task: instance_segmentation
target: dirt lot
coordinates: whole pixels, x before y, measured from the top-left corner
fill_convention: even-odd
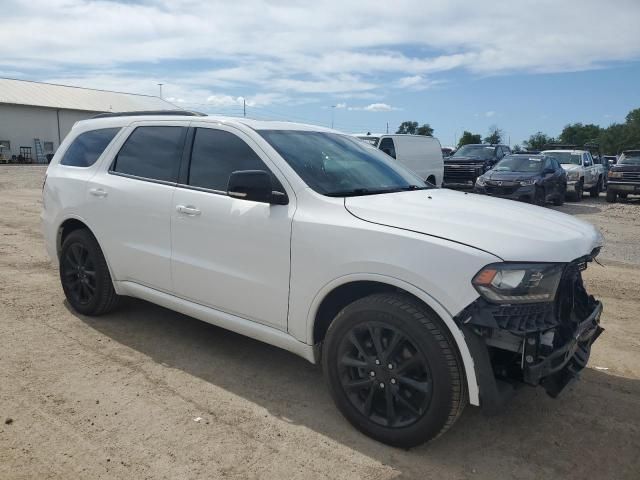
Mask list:
[[[601,257],[605,266],[591,265],[586,274],[589,289],[606,303],[602,321],[606,331],[594,347],[592,359],[581,380],[555,401],[538,389],[523,389],[501,416],[487,417],[475,408],[468,408],[453,429],[433,443],[407,452],[387,447],[358,434],[336,411],[325,388],[320,369],[291,354],[141,301],[129,300],[117,313],[98,319],[81,317],[67,309],[55,269],[47,260],[39,230],[40,191],[44,170],[39,167],[0,167],[0,423],[0,478],[288,478],[375,478],[490,478],[640,478],[640,203],[607,205],[602,198],[560,208],[599,225],[609,242]]]

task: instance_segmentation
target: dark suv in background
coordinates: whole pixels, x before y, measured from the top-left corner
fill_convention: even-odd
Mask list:
[[[626,199],[628,195],[640,195],[640,150],[628,150],[623,152],[615,165],[611,165],[608,175],[608,185],[606,197],[607,202],[614,203],[618,197]]]
[[[443,187],[448,188],[473,189],[477,178],[491,168],[506,155],[512,152],[507,145],[473,144],[469,144],[461,147],[450,157],[444,159],[444,178]]]

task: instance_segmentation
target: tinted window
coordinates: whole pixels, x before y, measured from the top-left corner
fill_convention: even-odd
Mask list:
[[[487,145],[480,145],[477,144],[473,145],[466,145],[457,150],[453,156],[454,158],[463,157],[470,157],[475,159],[486,160],[491,160],[495,158],[496,152],[496,147],[491,146]]]
[[[80,134],[71,144],[65,153],[60,163],[63,165],[79,167],[88,167],[94,164],[120,129],[118,128],[108,128],[90,131]]]
[[[186,128],[175,126],[149,126],[136,128],[124,144],[117,156],[112,170],[119,173],[163,181],[177,182],[178,174],[184,143]]]
[[[226,192],[229,178],[232,172],[242,170],[269,170],[253,150],[242,140],[234,134],[220,130],[198,128],[196,132],[192,152],[188,184],[194,186]]]
[[[396,155],[394,143],[392,138],[386,138],[382,139],[378,148],[387,154],[396,159]]]

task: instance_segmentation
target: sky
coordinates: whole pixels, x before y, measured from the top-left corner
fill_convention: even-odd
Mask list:
[[[0,76],[157,96],[162,82],[162,96],[179,107],[214,114],[242,115],[245,104],[247,117],[295,121],[324,125],[351,133],[395,131],[404,119],[430,124],[443,145],[452,145],[465,129],[485,136],[493,125],[502,129],[513,146],[538,131],[556,136],[568,122],[594,123],[603,126],[623,121],[629,110],[640,107],[640,0],[493,0],[489,2],[453,0],[333,1],[241,0],[237,1],[153,0],[127,1],[51,0],[2,0],[2,26],[0,30]]]

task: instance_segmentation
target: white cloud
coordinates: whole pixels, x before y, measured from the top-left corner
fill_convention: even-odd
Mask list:
[[[485,117],[491,118],[492,117],[496,115],[496,112],[494,111],[489,111],[485,112]]]
[[[204,103],[208,96],[229,96],[237,103],[237,95],[228,95],[232,89],[245,95],[266,92],[257,102],[274,102],[300,95],[330,95],[342,98],[381,99],[380,92],[390,86],[418,91],[442,81],[430,79],[437,72],[440,79],[449,70],[462,69],[484,75],[517,72],[552,72],[585,70],[640,58],[640,31],[637,27],[640,7],[638,0],[616,0],[615,7],[600,0],[538,0],[534,9],[531,2],[497,1],[480,3],[469,0],[432,0],[427,8],[415,8],[415,1],[405,0],[376,4],[376,8],[365,8],[356,0],[329,0],[317,3],[247,0],[241,2],[176,0],[147,0],[133,3],[83,0],[6,0],[3,4],[3,20],[0,32],[0,70],[19,73],[36,72],[40,77],[85,79],[90,87],[108,83],[121,90],[157,94],[155,83],[165,82],[172,98]],[[614,25],[618,35],[596,35],[590,25]]]
[[[348,107],[348,111],[349,110],[357,111],[356,110],[372,112],[384,112],[400,110],[400,109],[392,106],[386,103],[373,103],[366,106],[360,107]]]
[[[339,102],[341,103],[337,103],[334,107],[338,109],[345,109],[347,108],[347,104],[343,102]]]

